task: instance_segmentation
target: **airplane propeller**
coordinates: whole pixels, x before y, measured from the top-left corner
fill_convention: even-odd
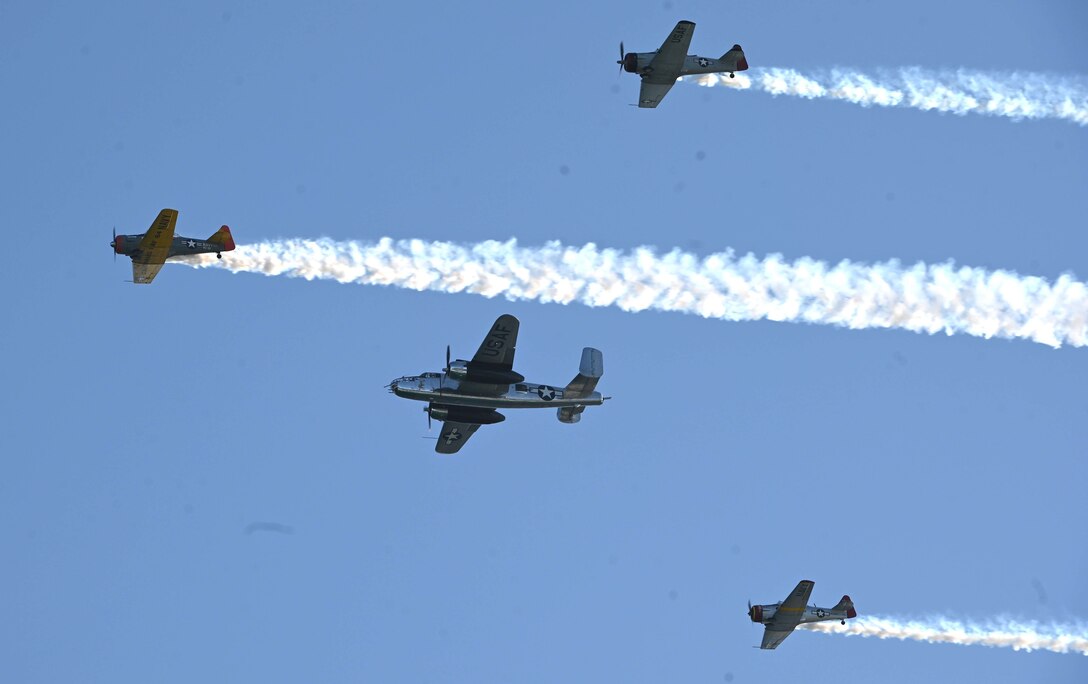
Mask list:
[[[116,263],[116,229],[114,225],[112,235],[113,235],[112,240],[110,244],[111,248],[113,248],[113,258]]]
[[[620,65],[620,72],[622,72],[624,63],[625,52],[624,49],[624,44],[622,40],[620,43],[620,58],[617,63]]]

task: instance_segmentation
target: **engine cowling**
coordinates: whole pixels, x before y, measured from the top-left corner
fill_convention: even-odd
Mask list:
[[[623,61],[623,67],[626,72],[631,73],[638,73],[638,58],[637,53],[630,52],[625,55]]]
[[[752,605],[749,611],[749,615],[752,621],[758,623],[766,623],[772,619],[777,609],[777,605]]]

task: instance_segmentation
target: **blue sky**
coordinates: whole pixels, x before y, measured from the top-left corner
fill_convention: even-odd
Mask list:
[[[803,577],[817,582],[812,600],[827,606],[849,592],[861,613],[1070,621],[1088,618],[1083,492],[1088,481],[1085,351],[1006,341],[591,309],[167,267],[151,287],[132,287],[127,259],[111,260],[109,231],[142,232],[163,206],[179,209],[178,234],[205,237],[226,222],[240,243],[288,237],[552,240],[839,259],[947,261],[1045,276],[1088,275],[1086,129],[1062,122],[944,115],[677,85],[657,111],[636,110],[637,78],[616,74],[617,46],[652,51],[681,17],[698,23],[691,50],[713,56],[740,42],[752,66],[968,68],[1008,75],[1088,73],[1088,9],[1076,2],[733,3],[604,3],[268,6],[256,3],[5,3],[0,6],[0,77],[4,86],[0,218],[8,234],[2,408],[0,502],[8,548],[1,568],[0,677],[6,681],[743,681],[811,677],[849,681],[1084,681],[1084,657],[796,634],[773,654],[753,650],[762,631],[745,616],[745,601],[777,602]],[[607,404],[567,427],[550,412],[514,414],[449,460],[434,456],[421,409],[381,389],[393,376],[440,368],[446,343],[466,357],[502,312],[522,319],[517,368],[530,379],[562,385],[575,373],[582,345],[605,350]],[[244,532],[252,522],[288,524],[294,533]]]

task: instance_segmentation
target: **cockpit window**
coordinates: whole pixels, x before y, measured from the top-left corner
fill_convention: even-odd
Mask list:
[[[435,378],[440,377],[440,374],[435,372],[424,372],[421,377],[430,378]]]

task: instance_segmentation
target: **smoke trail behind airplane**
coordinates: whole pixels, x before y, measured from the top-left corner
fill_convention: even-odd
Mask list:
[[[742,90],[753,89],[776,95],[841,100],[864,106],[905,107],[963,115],[973,113],[1019,119],[1055,119],[1069,121],[1083,126],[1088,124],[1088,79],[1033,73],[990,74],[965,70],[933,71],[912,67],[867,74],[853,69],[834,69],[806,73],[784,68],[755,68],[732,79],[725,74],[710,74],[686,77],[681,80],[709,87],[724,86]]]
[[[830,634],[918,641],[929,643],[943,643],[1008,648],[1019,651],[1043,650],[1059,653],[1072,653],[1088,655],[1088,627],[1082,624],[1054,624],[1046,625],[1003,618],[983,623],[966,622],[939,617],[931,617],[914,620],[899,620],[891,618],[864,616],[848,622],[846,626],[841,626],[836,622],[824,622],[801,625],[803,629]]]
[[[1027,339],[1054,347],[1088,345],[1088,286],[1066,274],[1051,283],[1042,278],[947,264],[903,266],[895,260],[871,265],[843,261],[834,265],[804,257],[789,262],[776,253],[762,258],[727,251],[702,257],[676,250],[660,255],[647,246],[628,251],[598,248],[594,243],[574,248],[554,241],[538,247],[521,247],[514,241],[488,241],[472,245],[384,238],[375,243],[337,242],[328,239],[275,241],[242,246],[218,260],[208,255],[183,259],[195,267],[222,267],[235,272],[248,272],[453,293],[466,292],[491,297],[565,304],[576,302],[589,306],[614,306],[626,311],[675,311],[731,321],[766,320],[826,324],[854,329],[891,328],[929,333],[966,334],[987,338]]]

